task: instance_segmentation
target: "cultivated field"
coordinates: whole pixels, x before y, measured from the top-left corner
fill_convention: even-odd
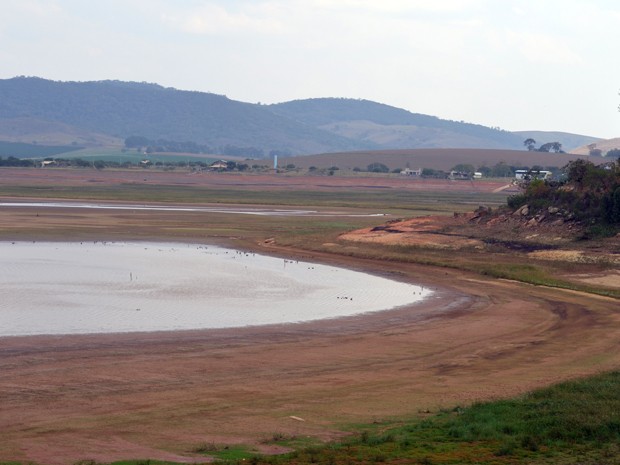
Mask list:
[[[185,462],[205,462],[210,444],[221,450],[236,446],[267,453],[283,451],[276,438],[294,438],[289,445],[296,446],[345,437],[361,425],[417,418],[476,401],[503,398],[560,381],[620,368],[617,333],[620,329],[617,294],[613,293],[618,267],[612,263],[541,259],[497,244],[478,243],[449,247],[356,240],[342,233],[384,227],[387,220],[426,215],[440,215],[453,222],[453,213],[475,209],[478,204],[499,205],[507,196],[503,183],[482,182],[418,181],[388,177],[368,177],[196,174],[185,172],[0,169],[0,203],[42,199],[84,199],[123,203],[265,205],[291,208],[300,206],[330,215],[307,217],[266,217],[194,212],[104,211],[64,208],[0,207],[0,240],[156,240],[215,243],[281,256],[338,265],[433,287],[437,296],[422,304],[369,315],[303,324],[229,330],[51,337],[47,336],[0,338],[0,460],[62,465],[83,460],[106,462],[125,459],[152,459]],[[613,281],[595,281],[605,275]],[[383,216],[355,216],[377,213]]]
[[[408,150],[389,150],[356,152],[334,153],[289,158],[280,160],[283,166],[290,163],[306,169],[312,166],[326,169],[334,166],[346,170],[351,170],[357,167],[363,170],[371,163],[379,162],[385,164],[390,170],[408,167],[412,169],[425,168],[448,171],[453,167],[461,163],[471,164],[476,168],[483,166],[491,167],[502,162],[510,166],[524,166],[531,167],[535,165],[546,167],[563,167],[571,160],[583,157],[588,154],[579,153],[579,155],[509,150],[485,149],[412,149]]]

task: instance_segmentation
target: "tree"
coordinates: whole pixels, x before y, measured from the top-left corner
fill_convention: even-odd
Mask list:
[[[381,163],[375,162],[376,163],[372,163],[367,166],[367,170],[370,172],[384,173],[388,173],[389,169],[386,165]]]
[[[548,152],[553,151],[556,153],[562,152],[561,151],[562,144],[558,142],[549,142],[540,146],[538,149],[539,152]]]
[[[492,174],[493,169],[487,166],[480,166],[477,170],[477,172],[481,172],[484,177],[490,177]]]
[[[524,146],[526,146],[529,152],[530,151],[534,151],[536,142],[533,138],[527,138],[524,142]]]
[[[515,174],[514,173],[513,169],[504,162],[501,162],[497,164],[492,168],[493,177],[511,177]]]
[[[587,147],[589,147],[589,156],[596,156],[600,157],[603,155],[601,149],[596,148],[596,144],[591,144]]]
[[[474,173],[475,169],[473,165],[461,163],[456,165],[452,168],[452,171],[462,172],[467,173]]]

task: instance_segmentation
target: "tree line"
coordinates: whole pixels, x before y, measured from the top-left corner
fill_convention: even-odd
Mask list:
[[[547,152],[566,153],[562,149],[562,144],[558,142],[548,142],[541,145],[537,148],[536,145],[536,141],[532,138],[527,138],[523,143],[529,151]]]
[[[204,154],[214,154],[224,156],[229,156],[251,158],[265,158],[266,154],[264,149],[253,146],[240,146],[229,144],[215,147],[190,141],[178,141],[163,139],[154,140],[143,136],[133,135],[125,139],[124,144],[126,149],[134,149],[137,151],[148,154],[155,153],[181,153]],[[268,152],[268,157],[279,156],[291,156],[291,151],[284,149],[275,149]]]

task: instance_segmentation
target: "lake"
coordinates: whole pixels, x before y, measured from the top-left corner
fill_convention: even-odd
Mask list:
[[[299,322],[347,316],[390,309],[420,301],[433,293],[429,289],[368,274],[326,265],[272,257],[208,245],[160,243],[90,242],[51,243],[47,242],[0,242],[0,336],[141,332],[238,327]]]

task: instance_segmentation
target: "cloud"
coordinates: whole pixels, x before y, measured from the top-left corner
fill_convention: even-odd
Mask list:
[[[294,35],[318,33],[337,36],[339,30],[349,30],[357,23],[363,22],[375,29],[382,24],[389,33],[388,20],[423,19],[428,22],[447,20],[441,16],[451,12],[450,17],[463,14],[470,18],[485,0],[442,0],[431,2],[424,0],[285,0],[240,1],[224,2],[212,0],[190,7],[179,7],[164,3],[159,5],[166,10],[161,16],[162,22],[185,33],[214,35],[221,34],[237,34],[258,33],[268,35],[276,35],[289,34]]]
[[[208,3],[185,11],[169,12],[162,13],[161,17],[163,22],[181,31],[192,34],[205,34],[209,35],[258,33],[265,34],[279,34],[286,30],[285,22],[284,5],[280,6],[277,2],[265,2],[261,3],[242,5],[242,8],[228,8],[215,3]]]
[[[505,37],[506,42],[510,48],[514,48],[527,60],[533,63],[540,63],[564,65],[577,65],[582,63],[582,57],[572,49],[568,40],[542,33],[525,31],[521,32],[513,31],[507,31]]]
[[[62,11],[62,9],[55,1],[27,0],[22,0],[17,2],[11,2],[8,6],[9,12],[12,8],[14,12],[19,12],[39,17],[44,17],[51,14],[56,14]],[[7,5],[3,5],[4,14],[7,14]]]
[[[482,2],[479,0],[442,0],[430,2],[426,0],[383,0],[379,1],[375,0],[311,0],[310,2],[306,1],[296,2],[299,4],[311,4],[316,8],[347,10],[355,9],[376,12],[407,13],[414,12],[436,12],[441,13],[466,11]]]

